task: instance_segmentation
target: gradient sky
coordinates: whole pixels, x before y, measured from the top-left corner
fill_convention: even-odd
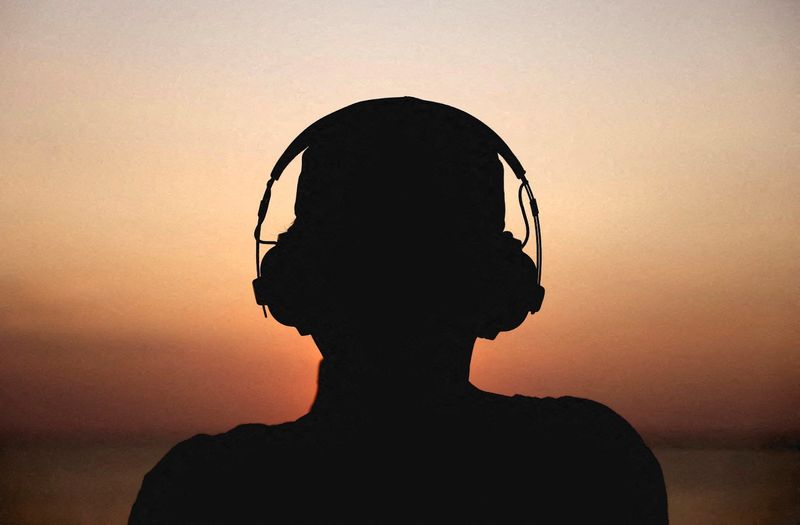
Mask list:
[[[443,102],[471,112],[502,135],[528,169],[542,212],[546,299],[543,310],[515,331],[478,343],[471,380],[480,387],[509,394],[586,396],[608,404],[648,434],[706,436],[800,435],[800,243],[800,3],[789,2],[357,2],[335,5],[321,2],[5,2],[0,5],[0,430],[7,434],[132,434],[218,432],[242,422],[277,422],[303,415],[314,395],[318,354],[311,340],[262,316],[252,297],[252,227],[268,170],[288,143],[309,123],[338,108],[362,99],[407,95]],[[276,187],[267,231],[280,232],[289,225],[299,163],[294,163]],[[521,220],[509,212],[507,227],[520,234]]]

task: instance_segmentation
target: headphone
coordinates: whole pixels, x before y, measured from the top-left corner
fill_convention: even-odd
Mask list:
[[[429,105],[469,124],[477,125],[493,144],[498,155],[503,158],[519,180],[518,200],[525,228],[525,236],[519,248],[524,248],[530,237],[530,226],[524,202],[524,195],[528,198],[534,225],[534,232],[536,244],[536,284],[538,288],[531,300],[531,313],[535,313],[540,309],[545,290],[541,287],[542,261],[542,247],[538,205],[528,180],[525,175],[525,170],[518,159],[499,135],[477,118],[461,110],[444,104],[416,99],[412,97],[369,99],[349,105],[317,120],[298,135],[289,145],[277,161],[272,170],[258,209],[258,219],[254,230],[256,265],[256,277],[253,281],[253,287],[257,304],[261,305],[264,317],[267,317],[266,307],[268,301],[263,292],[263,278],[261,268],[261,245],[278,245],[278,240],[265,240],[261,238],[261,231],[269,206],[273,184],[278,180],[288,165],[309,146],[320,131],[329,127],[354,108],[373,107],[400,102],[415,102]]]

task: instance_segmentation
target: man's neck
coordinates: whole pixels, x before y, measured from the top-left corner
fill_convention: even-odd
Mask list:
[[[360,348],[338,349],[334,352],[323,342],[320,348],[327,357],[320,363],[317,394],[311,411],[315,413],[324,413],[328,411],[366,413],[425,410],[453,402],[470,395],[475,389],[469,382],[469,366],[473,341],[459,341],[457,346],[405,349],[396,347],[372,349]]]

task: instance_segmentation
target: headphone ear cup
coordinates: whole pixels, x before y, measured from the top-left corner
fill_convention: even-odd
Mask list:
[[[282,324],[295,327],[303,335],[310,333],[310,320],[315,318],[314,305],[318,304],[316,291],[308,283],[304,269],[302,254],[298,254],[293,242],[280,240],[264,256],[261,263],[261,276],[252,282],[258,304],[267,306],[275,319]]]
[[[265,289],[267,282],[262,275],[261,277],[258,277],[252,281],[253,290],[255,295],[256,303],[259,305],[265,306],[268,305],[268,293]]]
[[[537,284],[535,288],[534,292],[531,298],[531,302],[530,313],[533,314],[537,313],[541,308],[544,299],[545,293],[545,289],[541,285]],[[533,261],[530,262],[533,264]],[[535,269],[535,263],[534,266]]]
[[[478,336],[487,339],[494,339],[499,332],[512,330],[520,325],[528,315],[537,312],[541,307],[544,296],[544,289],[537,283],[537,268],[533,261],[522,249],[521,242],[513,237],[510,232],[504,232],[493,245],[486,254],[486,260],[478,278],[475,293],[479,313],[477,326]]]
[[[544,299],[545,289],[538,283],[538,270],[535,263],[528,254],[523,251],[522,243],[518,240],[509,232],[503,232],[501,243],[505,244],[504,249],[510,258],[516,257],[517,272],[520,279],[520,287],[523,297],[527,297],[527,301],[521,301],[524,308],[526,308],[528,313],[533,314],[540,310]]]

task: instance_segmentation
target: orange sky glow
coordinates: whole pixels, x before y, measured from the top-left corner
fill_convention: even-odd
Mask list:
[[[477,344],[471,379],[478,387],[508,394],[588,397],[609,405],[647,434],[697,436],[800,436],[800,245],[797,233],[800,222],[800,5],[791,2],[553,3],[393,3],[353,1],[345,5],[235,2],[51,3],[4,2],[0,12],[0,230],[0,435],[89,435],[219,432],[243,422],[277,422],[302,416],[314,396],[318,355],[311,339],[262,316],[252,297],[252,227],[268,170],[289,142],[310,122],[359,99],[409,95],[453,105],[481,118],[504,138],[528,170],[542,213],[546,299],[543,310],[516,330]],[[274,235],[290,225],[299,159],[275,187],[267,230]],[[521,235],[513,176],[507,168],[508,228]]]

